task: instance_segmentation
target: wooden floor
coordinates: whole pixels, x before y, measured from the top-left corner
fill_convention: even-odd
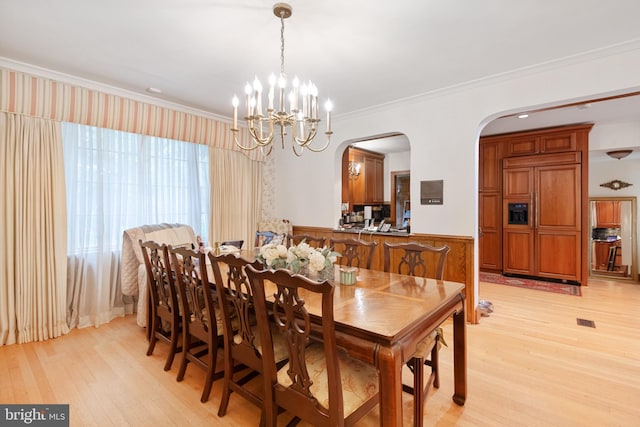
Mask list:
[[[432,392],[427,400],[425,426],[636,426],[640,416],[640,284],[591,280],[579,297],[484,283],[480,284],[480,298],[493,302],[495,312],[478,324],[468,326],[468,398],[464,408],[452,403],[452,351],[446,347],[441,350],[441,388]],[[178,363],[168,373],[162,370],[167,346],[158,344],[154,355],[147,358],[144,331],[136,326],[134,316],[129,316],[99,327],[72,331],[69,335],[45,342],[0,347],[0,403],[70,403],[71,426],[252,426],[258,424],[260,410],[233,394],[227,417],[217,418],[221,382],[215,383],[210,401],[204,404],[199,402],[203,373],[193,365],[182,383],[175,382]],[[359,425],[377,425],[376,408]],[[406,425],[411,425],[411,403],[408,394],[405,400]],[[577,325],[577,318],[595,321],[595,328]],[[445,325],[445,336],[451,336],[451,322]],[[279,420],[284,425],[288,418],[284,413]]]

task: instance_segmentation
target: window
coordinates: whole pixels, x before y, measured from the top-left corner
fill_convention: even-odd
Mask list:
[[[67,199],[68,237],[68,254],[79,254],[90,252],[112,252],[121,250],[123,230],[145,224],[168,223],[182,223],[191,225],[206,241],[208,234],[209,202],[209,186],[208,147],[204,145],[68,123],[62,123]]]

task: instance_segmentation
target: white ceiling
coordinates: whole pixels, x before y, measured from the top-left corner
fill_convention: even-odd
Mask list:
[[[322,102],[329,96],[333,102],[335,114],[340,115],[471,82],[512,73],[582,55],[604,55],[611,47],[636,46],[640,39],[640,0],[472,0],[399,0],[392,2],[373,0],[290,0],[294,15],[285,22],[285,72],[317,84]],[[272,14],[273,0],[0,0],[0,65],[17,68],[34,66],[60,79],[85,79],[193,108],[224,118],[230,117],[233,94],[242,95],[244,84],[257,75],[265,82],[269,74],[280,70],[280,21]],[[534,127],[532,119],[527,125],[512,120],[490,124],[482,133],[501,133],[519,126]],[[540,127],[567,122],[550,112]],[[148,94],[145,89],[151,87],[162,90],[162,94]]]

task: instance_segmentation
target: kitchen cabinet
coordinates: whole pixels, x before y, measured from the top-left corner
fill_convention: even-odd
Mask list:
[[[487,270],[500,271],[502,267],[502,197],[501,193],[502,183],[502,167],[501,144],[497,142],[481,143],[479,149],[480,163],[482,166],[479,178],[479,265],[481,269]]]
[[[516,136],[511,138],[506,141],[506,156],[509,157],[527,155],[542,154],[558,152],[576,151],[577,145],[577,137],[575,131],[553,131],[537,134],[528,134],[520,136]]]
[[[342,200],[349,203],[350,209],[355,205],[374,204],[379,204],[384,202],[384,155],[352,147],[348,147],[343,154],[342,175]],[[354,165],[359,165],[359,175],[349,174],[349,166],[350,162]]]
[[[588,137],[592,124],[580,124],[481,137],[479,147],[478,203],[479,207],[478,254],[480,270],[527,275],[535,275],[582,282],[589,274],[589,248],[588,161]],[[571,217],[578,215],[580,219],[580,228],[564,226],[541,225],[534,229],[534,223],[527,225],[508,223],[508,203],[525,204],[533,209],[541,205],[554,206],[541,213],[545,221],[550,221],[550,215],[568,214],[563,205],[565,194],[541,200],[534,198],[537,180],[548,186],[563,185],[559,182],[571,174],[580,184],[580,188],[572,190],[580,194],[575,202],[577,206]],[[571,172],[554,172],[533,168],[544,166],[545,161],[547,166],[560,167],[562,163],[580,165],[578,169]],[[504,167],[508,159],[510,171],[505,175]],[[563,268],[558,267],[560,262],[566,263]],[[532,215],[538,211],[530,210],[528,215]],[[526,220],[536,220],[535,216]],[[547,251],[552,245],[554,250]],[[569,248],[568,252],[559,253]]]
[[[599,228],[620,228],[621,219],[620,210],[620,201],[610,200],[612,201],[599,201],[596,205],[596,226]]]
[[[503,174],[503,271],[507,273],[575,281],[580,281],[582,268],[581,257],[582,241],[582,192],[581,159],[579,153],[561,153],[504,159]]]

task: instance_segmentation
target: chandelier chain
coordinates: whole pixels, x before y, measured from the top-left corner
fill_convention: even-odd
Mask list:
[[[281,27],[281,75],[284,75],[284,49],[285,45],[284,32],[284,11],[280,11]]]

